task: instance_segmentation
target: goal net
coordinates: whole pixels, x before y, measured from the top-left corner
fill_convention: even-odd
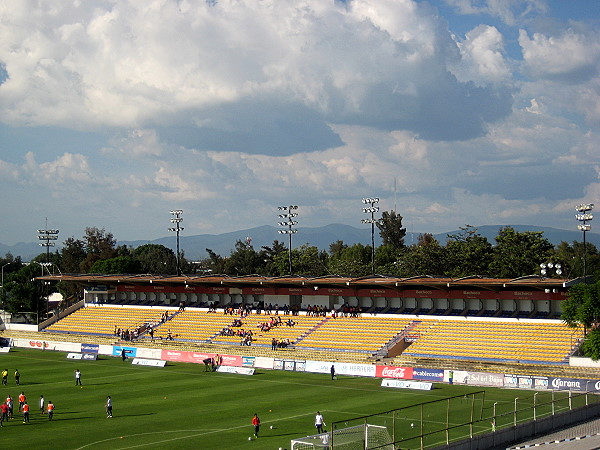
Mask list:
[[[337,449],[342,450],[362,450],[371,449],[394,450],[391,437],[386,427],[376,425],[366,424],[345,428],[292,440],[291,443],[291,450]]]

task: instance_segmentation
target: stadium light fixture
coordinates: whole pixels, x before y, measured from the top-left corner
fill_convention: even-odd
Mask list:
[[[554,274],[558,276],[562,275],[562,265],[559,263],[547,262],[549,263],[544,263],[540,264],[540,272],[543,278],[547,276],[550,277]]]
[[[180,259],[180,243],[179,239],[180,233],[184,228],[180,226],[180,225],[183,220],[181,216],[183,214],[183,210],[180,209],[172,210],[169,212],[176,217],[171,218],[170,221],[171,223],[176,224],[172,227],[168,228],[168,231],[175,232],[176,234],[176,255],[177,275],[180,276],[181,274]]]
[[[370,214],[370,218],[361,220],[361,223],[371,224],[371,229],[372,259],[371,263],[372,267],[372,274],[375,275],[375,257],[374,234],[375,225],[379,220],[374,218],[374,214],[379,211],[379,207],[374,205],[379,204],[379,200],[378,196],[373,198],[363,198],[362,203],[370,206],[363,207],[363,213]]]
[[[282,212],[278,216],[282,221],[278,222],[278,225],[284,229],[277,230],[279,234],[287,234],[289,237],[289,247],[288,251],[289,257],[289,271],[290,277],[292,274],[292,235],[297,233],[298,229],[294,228],[298,223],[295,219],[299,214],[293,211],[299,210],[297,205],[291,205],[289,206],[279,206],[277,210]]]
[[[584,283],[587,283],[587,260],[586,256],[587,252],[586,239],[586,232],[591,230],[591,226],[588,222],[592,222],[593,216],[591,213],[594,207],[593,203],[588,204],[578,204],[575,208],[578,213],[575,218],[580,222],[582,222],[578,225],[578,229],[583,232],[583,271]]]
[[[39,245],[46,248],[46,262],[49,263],[50,261],[49,252],[50,254],[50,247],[55,247],[55,242],[58,238],[59,230],[57,229],[49,229],[47,225],[47,217],[46,219],[46,228],[37,230],[38,235],[38,239],[42,241]]]

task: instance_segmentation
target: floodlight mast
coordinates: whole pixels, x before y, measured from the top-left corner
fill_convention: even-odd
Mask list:
[[[55,242],[58,238],[59,230],[57,229],[48,229],[47,222],[48,222],[46,217],[46,228],[37,230],[38,235],[38,239],[42,241],[39,245],[46,248],[46,263],[50,263],[50,259],[49,255],[50,251],[50,247],[55,247]]]
[[[370,218],[361,220],[361,223],[371,224],[371,229],[372,259],[371,263],[372,269],[372,274],[375,275],[375,257],[374,234],[375,224],[379,221],[374,218],[374,214],[379,211],[379,207],[374,205],[380,202],[378,197],[373,198],[363,198],[362,203],[369,206],[363,208],[364,213],[370,214]]]
[[[298,216],[298,213],[292,212],[298,209],[298,205],[292,205],[288,206],[279,206],[278,210],[283,212],[280,214],[278,214],[279,219],[285,219],[277,224],[285,229],[278,230],[278,234],[287,234],[289,237],[289,248],[288,252],[289,260],[289,271],[290,277],[292,274],[292,235],[297,233],[298,229],[292,228],[299,223],[293,219]]]
[[[579,214],[576,214],[576,218],[581,224],[577,226],[579,230],[583,232],[583,271],[584,283],[588,284],[587,283],[587,261],[586,254],[587,256],[586,239],[586,232],[591,230],[591,226],[588,222],[592,222],[593,216],[590,211],[592,211],[594,207],[593,203],[588,204],[580,204],[575,207]]]
[[[179,276],[181,275],[180,256],[180,251],[179,238],[180,232],[185,229],[179,225],[183,220],[183,218],[179,216],[183,215],[183,210],[179,209],[175,210],[171,210],[170,213],[176,217],[170,219],[171,224],[172,222],[176,226],[168,228],[168,231],[176,232],[176,255],[177,275]]]

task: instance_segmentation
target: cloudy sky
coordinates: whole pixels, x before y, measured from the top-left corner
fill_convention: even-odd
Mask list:
[[[82,236],[87,225],[107,229],[119,240],[150,239],[167,236],[171,209],[184,209],[184,235],[213,234],[275,223],[278,205],[299,204],[299,226],[314,227],[336,222],[361,227],[363,197],[379,196],[382,210],[397,209],[409,231],[438,233],[465,225],[522,224],[575,229],[574,206],[582,201],[600,204],[600,2],[589,0],[207,0],[0,0],[0,243],[34,242],[37,228],[60,228],[60,240]]]

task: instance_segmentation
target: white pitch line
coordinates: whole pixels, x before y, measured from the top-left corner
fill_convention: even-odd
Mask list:
[[[124,447],[117,447],[120,449],[127,449],[143,447],[149,445],[153,445],[201,436],[227,431],[231,431],[244,428],[250,428],[252,425],[242,425],[234,427],[205,431],[185,436],[181,436],[174,438],[161,440],[148,443]],[[78,450],[83,449],[107,442],[120,440],[121,436],[105,439],[87,444],[76,449]],[[156,432],[152,432],[129,435],[124,435],[123,438],[129,438],[150,435],[159,433],[164,435],[165,431],[158,431]],[[312,416],[312,413],[306,413],[297,415],[285,417],[277,420],[278,421],[295,419],[301,417],[308,416]],[[169,430],[168,433],[195,432],[199,430]],[[261,424],[266,424],[274,421],[266,421]]]

